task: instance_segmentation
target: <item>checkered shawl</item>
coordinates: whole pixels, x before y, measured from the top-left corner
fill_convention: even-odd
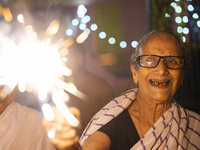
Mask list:
[[[166,149],[173,150],[200,150],[200,115],[191,111],[185,109],[180,106],[174,101],[171,106],[156,122],[148,131],[130,150],[158,150],[156,149],[162,150]],[[121,95],[113,100],[109,103],[96,114],[92,119],[83,133],[80,139],[81,146],[87,138],[96,131],[111,120],[117,116],[127,108],[135,98],[137,93],[138,89],[132,89]]]

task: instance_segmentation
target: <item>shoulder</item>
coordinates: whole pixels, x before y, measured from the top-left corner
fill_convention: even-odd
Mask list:
[[[200,115],[195,112],[194,112],[190,110],[188,110],[186,109],[187,116],[191,119],[196,121],[200,123]]]
[[[34,123],[35,121],[35,123],[40,122],[42,121],[43,117],[42,113],[35,109],[27,107],[27,106],[19,104],[20,103],[15,102],[14,101],[13,106],[14,104],[17,110],[16,112],[18,115],[22,115],[22,113],[24,117],[23,117],[26,122]]]

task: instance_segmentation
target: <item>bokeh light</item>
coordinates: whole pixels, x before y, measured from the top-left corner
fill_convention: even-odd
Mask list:
[[[181,23],[182,22],[182,18],[178,16],[178,17],[175,18],[175,22],[177,23]]]
[[[71,29],[67,29],[66,31],[66,35],[71,36],[73,34],[73,30]]]
[[[106,33],[102,31],[102,32],[99,33],[99,37],[102,39],[106,38]]]
[[[92,24],[90,28],[91,28],[92,31],[96,31],[98,27],[96,24]]]
[[[178,5],[175,9],[176,13],[181,13],[182,12],[182,8],[179,6]]]
[[[186,34],[190,33],[189,32],[189,29],[186,27],[183,28],[183,33]]]
[[[90,32],[90,29],[86,28],[85,30],[84,28],[84,32],[88,34],[89,36]]]
[[[23,14],[19,14],[17,17],[17,19],[20,23],[24,23],[24,19]]]
[[[132,47],[135,48],[137,47],[138,43],[137,41],[132,41],[131,44]]]
[[[180,26],[178,26],[177,29],[177,33],[182,33],[183,32],[183,28]]]
[[[188,5],[187,9],[188,7],[188,11],[194,11],[194,9],[193,5],[189,4],[191,5]]]
[[[79,26],[80,30],[82,30],[86,29],[86,24],[85,23],[81,23]]]
[[[121,49],[122,48],[126,48],[127,47],[127,43],[125,41],[121,41],[120,44]]]
[[[77,26],[79,24],[79,20],[77,19],[73,19],[72,21],[72,25]]]
[[[184,23],[188,23],[189,20],[187,16],[183,16],[183,18],[182,19]]]
[[[108,41],[110,44],[115,44],[116,41],[114,37],[110,37]]]
[[[195,13],[191,16],[195,19],[198,19],[199,17],[197,13]]]

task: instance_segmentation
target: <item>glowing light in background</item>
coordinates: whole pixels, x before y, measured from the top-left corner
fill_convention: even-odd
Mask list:
[[[67,29],[66,31],[66,35],[71,36],[73,34],[73,30],[71,29]]]
[[[178,5],[175,9],[176,13],[181,13],[182,12],[182,8],[179,6]]]
[[[19,14],[17,17],[17,19],[20,23],[24,23],[24,19],[23,14]]]
[[[87,23],[91,20],[90,16],[87,15],[81,19],[82,23]]]
[[[76,42],[80,44],[81,43],[82,43],[88,38],[88,34],[84,32],[83,32],[77,37]]]
[[[167,13],[165,13],[165,17],[167,18],[171,16]]]
[[[175,18],[175,22],[177,23],[181,23],[182,22],[182,18],[178,16],[178,17]]]
[[[84,31],[85,33],[89,35],[90,33],[90,29],[86,28]]]
[[[3,9],[2,13],[4,17],[7,22],[11,22],[13,18],[12,14],[9,8],[7,7]]]
[[[114,37],[110,37],[108,41],[110,44],[115,44],[116,41]]]
[[[200,20],[197,21],[197,26],[200,27]]]
[[[131,46],[134,48],[136,48],[138,44],[138,42],[136,41],[132,41]]]
[[[189,32],[189,29],[186,27],[183,28],[183,33],[186,34],[190,33]]]
[[[26,33],[29,34],[29,33],[33,32],[33,27],[31,25],[27,25],[25,28]]]
[[[55,35],[57,33],[60,26],[60,22],[57,20],[53,20],[50,25],[47,29],[45,33],[47,35],[45,36]]]
[[[79,20],[77,19],[73,19],[72,21],[72,25],[77,26],[79,24]]]
[[[122,48],[126,48],[127,47],[127,43],[125,41],[121,41],[120,44],[121,49]]]
[[[90,28],[91,28],[92,31],[96,31],[98,27],[96,24],[92,24]]]
[[[170,5],[175,9],[176,9],[177,5],[175,2],[172,2]]]
[[[195,13],[191,16],[195,19],[198,19],[199,17],[197,13]]]
[[[84,30],[86,28],[86,24],[82,23],[79,25],[80,30]]]
[[[104,32],[100,32],[99,35],[100,38],[102,39],[106,38],[106,33]]]
[[[187,9],[188,7],[188,11],[194,11],[194,7],[190,4],[191,5],[188,5]]]
[[[183,43],[184,42],[186,42],[186,37],[184,35],[182,38]]]
[[[182,19],[184,23],[188,23],[189,20],[187,16],[183,16],[183,19]]]
[[[178,26],[177,29],[177,33],[182,33],[183,32],[183,28],[180,26]]]
[[[79,17],[79,18],[83,18],[87,12],[87,8],[83,5],[79,5],[78,8],[77,13]]]

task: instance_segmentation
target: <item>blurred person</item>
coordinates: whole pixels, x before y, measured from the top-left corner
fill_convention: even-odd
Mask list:
[[[131,64],[130,68],[133,75],[133,79],[136,84],[138,84],[139,88],[127,91],[110,102],[95,115],[83,133],[79,141],[74,137],[77,137],[76,128],[69,125],[67,126],[68,130],[66,132],[62,132],[53,139],[52,142],[66,150],[76,150],[80,149],[87,150],[128,150],[132,149],[143,150],[157,149],[161,150],[165,149],[178,150],[184,149],[193,150],[200,150],[200,115],[192,111],[186,109],[177,104],[173,97],[181,84],[183,84],[184,74],[188,61],[185,47],[181,39],[177,36],[168,32],[159,30],[155,30],[143,37],[140,41],[135,51],[131,57]],[[43,124],[47,133],[52,123],[44,119]],[[74,110],[71,112],[75,114],[80,114],[79,110]],[[67,122],[65,118],[63,121]]]
[[[76,107],[82,112],[81,117],[81,133],[83,130],[94,115],[95,114],[104,106],[111,100],[115,97],[111,88],[106,81],[87,71],[86,66],[86,50],[82,44],[79,44],[74,41],[74,42],[71,46],[66,49],[68,49],[68,53],[66,56],[67,60],[66,62],[66,66],[70,68],[72,71],[72,76],[70,77],[66,77],[65,81],[68,82],[73,82],[77,89],[83,93],[87,96],[87,99],[84,101],[69,93],[70,97],[70,99],[67,103],[67,105],[72,107]]]
[[[55,148],[45,133],[44,129],[41,124],[43,116],[41,113],[34,109],[29,108],[25,106],[21,106],[20,104],[15,102],[14,99],[17,89],[17,85],[11,93],[6,96],[2,96],[2,92],[3,92],[5,86],[1,85],[0,88],[1,95],[0,98],[0,149],[3,150],[51,150],[55,149]]]

